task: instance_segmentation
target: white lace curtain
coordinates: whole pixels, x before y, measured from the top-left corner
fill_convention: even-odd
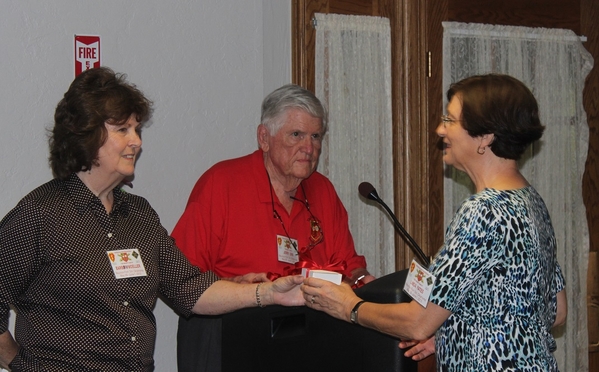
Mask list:
[[[592,57],[583,47],[579,37],[569,30],[518,27],[444,22],[443,51],[443,85],[445,93],[451,83],[472,75],[492,72],[509,74],[523,81],[532,91],[538,101],[541,121],[546,127],[543,137],[528,152],[520,162],[521,170],[529,182],[536,188],[547,204],[555,231],[558,244],[558,259],[565,275],[568,301],[568,316],[566,325],[553,331],[559,346],[555,354],[561,371],[588,371],[588,342],[586,304],[586,287],[589,245],[588,228],[582,196],[582,178],[588,147],[588,126],[582,104],[582,95],[585,79],[592,67]],[[444,184],[445,210],[446,223],[463,199],[472,193],[473,188],[468,178],[464,173],[448,168]]]
[[[316,14],[316,95],[328,107],[330,122],[329,131],[324,140],[319,170],[331,180],[348,212],[350,227],[358,253],[365,255],[370,273],[378,277],[395,271],[394,235],[392,223],[383,210],[372,204],[368,204],[359,196],[358,187],[361,182],[368,181],[376,188],[381,198],[393,209],[392,129],[391,114],[391,71],[390,26],[387,18],[330,14]]]

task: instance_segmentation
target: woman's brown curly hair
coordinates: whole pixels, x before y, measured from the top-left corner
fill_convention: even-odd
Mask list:
[[[49,138],[50,155],[49,159],[51,168],[55,177],[61,179],[66,179],[73,173],[89,170],[93,165],[97,165],[98,150],[106,142],[107,132],[104,124],[119,125],[126,122],[131,115],[135,115],[137,121],[142,125],[152,116],[152,102],[134,85],[126,82],[126,75],[116,73],[108,67],[101,67],[84,71],[72,82],[68,90],[57,106],[54,117],[54,125]]]

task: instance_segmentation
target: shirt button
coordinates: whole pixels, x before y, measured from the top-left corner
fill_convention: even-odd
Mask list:
[[[110,239],[113,235],[112,233],[108,233],[107,235]]]
[[[136,336],[132,336],[131,339],[134,343],[136,340]]]
[[[129,305],[128,301],[124,301],[123,304],[124,306],[128,306]]]

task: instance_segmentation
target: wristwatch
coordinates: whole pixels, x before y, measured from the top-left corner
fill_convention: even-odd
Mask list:
[[[361,305],[367,301],[361,300],[354,306],[350,313],[350,321],[354,324],[358,324],[358,310]]]

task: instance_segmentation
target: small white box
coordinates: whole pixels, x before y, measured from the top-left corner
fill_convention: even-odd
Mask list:
[[[306,278],[308,277],[312,277],[320,279],[326,280],[335,284],[339,285],[342,281],[342,274],[336,272],[324,270],[315,270],[304,268],[302,270],[302,276]]]

